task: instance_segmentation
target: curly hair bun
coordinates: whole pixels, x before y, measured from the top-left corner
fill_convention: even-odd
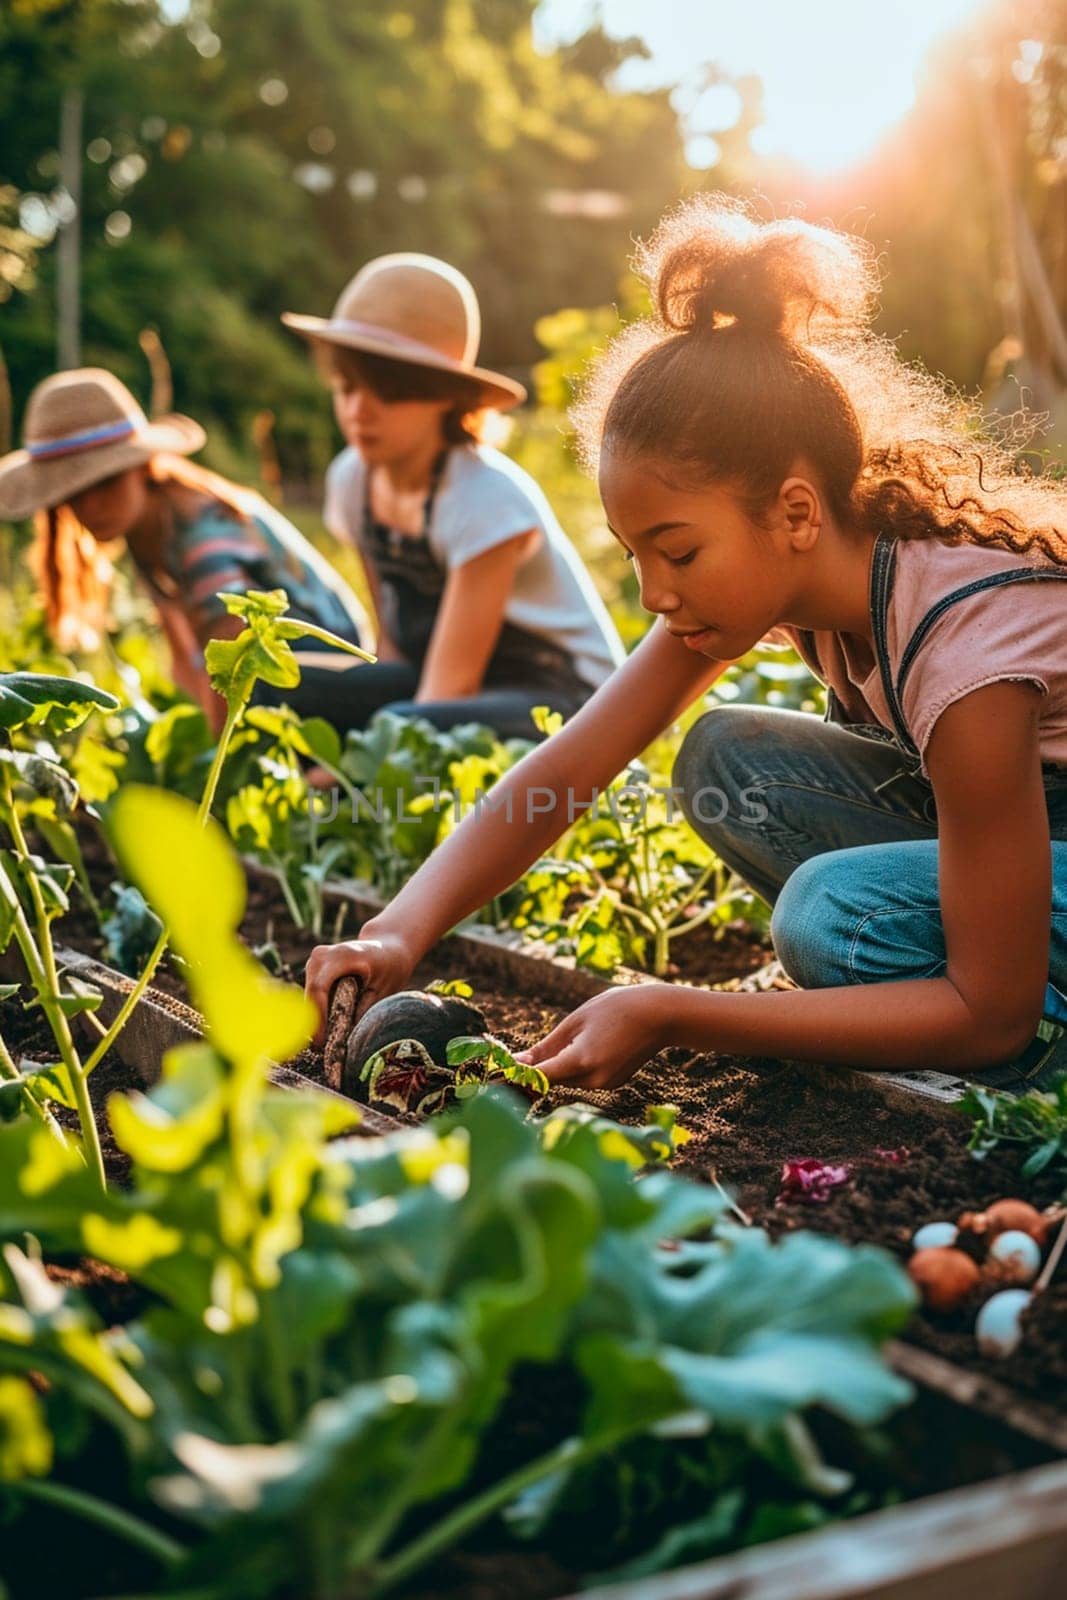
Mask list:
[[[865,328],[869,323],[878,279],[871,254],[862,241],[793,219],[760,223],[745,205],[724,195],[706,194],[687,201],[663,220],[649,241],[640,247],[635,265],[649,284],[661,323],[674,332],[706,333],[734,324],[748,332],[782,336],[797,343],[813,343],[830,333]]]

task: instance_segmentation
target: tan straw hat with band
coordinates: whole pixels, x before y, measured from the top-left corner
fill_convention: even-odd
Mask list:
[[[517,405],[527,397],[525,387],[506,376],[475,365],[481,333],[480,313],[474,288],[462,273],[437,258],[416,253],[397,253],[376,258],[363,267],[343,290],[329,319],[285,312],[281,320],[289,327],[311,339],[453,374],[475,381],[481,387],[484,405],[503,410]]]
[[[0,458],[0,517],[21,520],[38,510],[56,508],[86,488],[121,471],[144,463],[157,453],[190,454],[202,448],[207,438],[202,427],[189,417],[172,415],[150,422],[130,391],[107,370],[90,368],[64,371],[41,382],[30,395],[23,426],[24,447]]]

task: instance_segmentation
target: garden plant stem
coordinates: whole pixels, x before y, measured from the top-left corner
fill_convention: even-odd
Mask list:
[[[90,1056],[85,1067],[85,1075],[89,1075],[111,1047],[130,1017],[151,981],[168,944],[169,932],[164,926],[138,979],[109,1028]],[[197,820],[203,827],[209,815],[233,731],[247,703],[248,694],[229,707],[202,796],[197,809]]]
[[[141,1549],[167,1567],[175,1567],[186,1554],[184,1547],[164,1533],[125,1510],[111,1505],[80,1489],[35,1478],[26,1478],[6,1485],[11,1490],[54,1506],[108,1530]]]
[[[47,1107],[37,1100],[33,1094],[28,1093],[23,1096],[23,1103],[32,1115],[36,1116],[48,1132],[66,1147],[67,1141],[64,1132]],[[10,1082],[22,1083],[22,1077],[1,1034],[0,1037],[0,1079]]]
[[[646,1418],[640,1423],[603,1432],[585,1440],[570,1438],[456,1509],[379,1566],[368,1592],[371,1600],[383,1594],[411,1575],[435,1556],[455,1544],[489,1516],[515,1498],[519,1493],[553,1473],[578,1466],[647,1429],[649,1424]]]
[[[60,989],[49,920],[41,888],[30,860],[30,854],[14,802],[9,774],[5,765],[0,771],[0,802],[18,857],[26,866],[26,880],[33,905],[37,934],[36,941],[13,886],[8,880],[14,903],[14,933],[35,990],[56,1042],[58,1050],[71,1082],[89,1167],[102,1190],[106,1187],[102,1150],[87,1086],[88,1069],[83,1067],[73,1041],[68,1021],[59,1001]]]

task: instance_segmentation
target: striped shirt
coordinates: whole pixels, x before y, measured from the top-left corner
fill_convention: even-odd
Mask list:
[[[163,561],[173,591],[168,594],[157,581],[149,584],[162,598],[178,605],[187,617],[201,646],[216,634],[219,622],[229,614],[217,594],[282,588],[289,595],[289,615],[325,628],[354,644],[366,639],[372,631],[360,602],[332,566],[286,518],[252,491],[241,495],[244,520],[223,503],[209,500],[190,521],[175,517],[174,536],[169,542]]]

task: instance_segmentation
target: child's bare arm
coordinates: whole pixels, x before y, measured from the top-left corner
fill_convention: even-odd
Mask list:
[[[972,1072],[1013,1059],[1023,1051],[1037,1030],[1048,976],[1051,900],[1051,855],[1037,731],[1038,693],[1028,685],[1006,681],[977,690],[941,713],[926,753],[938,808],[940,897],[948,970],[940,977],[772,993],[714,993],[659,984],[608,992],[574,1012],[523,1057],[542,1066],[553,1080],[602,1088],[620,1082],[665,1045],[874,1068],[936,1068]]]
[[[364,978],[367,1002],[402,985],[421,956],[446,932],[509,885],[551,845],[592,798],[677,717],[690,702],[720,676],[727,664],[694,654],[657,624],[637,649],[560,732],[532,751],[494,787],[481,810],[473,811],[427,861],[381,914],[363,927],[358,941],[315,949],[307,967],[307,991],[324,1016],[332,984],[349,972]],[[368,955],[367,946],[378,941],[378,952]]]

